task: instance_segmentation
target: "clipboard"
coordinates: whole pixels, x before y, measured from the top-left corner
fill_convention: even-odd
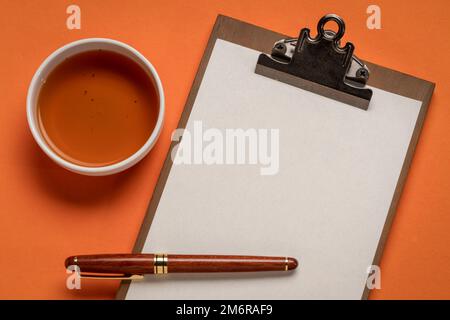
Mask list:
[[[377,265],[379,264],[388,233],[395,215],[395,213],[419,137],[434,87],[433,83],[380,66],[369,62],[365,62],[371,72],[368,86],[411,99],[420,101],[420,106],[401,168],[395,186],[381,233],[374,254],[372,264]],[[211,58],[215,44],[219,40],[261,52],[269,53],[275,42],[287,37],[281,34],[225,16],[219,15],[217,19],[207,45],[177,128],[186,128],[190,116]],[[166,158],[142,225],[132,253],[139,253],[143,250],[156,212],[165,189],[173,164],[171,157],[172,150],[176,147],[177,142],[172,142],[171,146]],[[130,286],[130,281],[122,281],[116,299],[126,299]],[[367,286],[362,290],[361,299],[367,299],[370,291]],[[260,252],[251,252],[258,255]],[[302,264],[300,260],[300,269]],[[285,296],[288,299],[293,298]]]

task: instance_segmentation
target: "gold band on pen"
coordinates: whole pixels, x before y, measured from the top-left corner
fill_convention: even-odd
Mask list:
[[[167,254],[154,254],[154,274],[164,274],[168,273],[168,258]]]
[[[288,271],[288,261],[289,263],[288,257],[285,257],[285,271]]]

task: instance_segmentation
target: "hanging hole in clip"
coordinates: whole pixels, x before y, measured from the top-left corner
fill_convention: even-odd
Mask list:
[[[319,20],[317,27],[318,33],[320,36],[333,41],[338,42],[343,36],[345,32],[345,24],[342,18],[334,14],[327,14]],[[338,28],[336,32],[326,32],[324,28],[326,24],[331,21],[334,21],[336,24]]]

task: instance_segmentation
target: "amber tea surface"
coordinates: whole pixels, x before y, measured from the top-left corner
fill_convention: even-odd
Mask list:
[[[155,87],[151,79],[141,67],[131,59],[120,54],[104,50],[96,50],[77,54],[68,58],[60,64],[50,73],[41,89],[38,99],[38,114],[40,129],[44,137],[50,146],[58,155],[67,160],[78,165],[94,167],[109,165],[122,161],[130,156],[143,146],[155,127],[159,106],[159,102]]]

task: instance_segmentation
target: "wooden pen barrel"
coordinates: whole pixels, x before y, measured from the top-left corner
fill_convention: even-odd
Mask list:
[[[287,257],[244,256],[228,255],[181,255],[175,254],[171,255],[161,254],[102,254],[100,255],[87,255],[73,256],[66,259],[66,268],[70,265],[77,265],[82,273],[124,274],[154,274],[177,273],[200,273],[223,272],[246,272],[269,271],[283,271],[292,270],[296,268],[298,264],[296,259]]]
[[[154,254],[99,254],[97,255],[81,255],[68,257],[65,262],[66,268],[71,265],[77,265],[82,273],[94,273],[117,274],[142,274],[153,273],[154,267]]]
[[[220,272],[246,272],[269,271],[285,271],[295,269],[297,266],[297,262],[294,258],[282,257],[246,256],[221,255],[168,255],[168,273],[185,273]]]

